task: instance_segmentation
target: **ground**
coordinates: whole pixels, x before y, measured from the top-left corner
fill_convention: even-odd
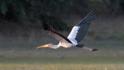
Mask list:
[[[36,49],[37,44],[41,44],[38,42],[33,44],[29,43],[26,43],[26,41],[12,41],[7,42],[6,40],[6,44],[2,43],[1,42],[1,46],[4,46],[4,47],[0,49],[0,70],[36,70],[122,70],[124,69],[123,64],[124,66],[124,50],[123,52],[124,46],[123,41],[114,41],[110,40],[100,41],[87,41],[87,39],[84,43],[89,47],[96,48],[100,49],[98,50],[100,51],[92,52],[82,49],[76,48],[65,49],[61,48],[56,50],[52,49]],[[8,48],[5,48],[5,46],[11,46]],[[10,48],[12,47],[13,45],[13,48]]]

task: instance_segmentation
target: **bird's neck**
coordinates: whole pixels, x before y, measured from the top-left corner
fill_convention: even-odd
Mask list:
[[[57,49],[61,46],[57,45],[54,45],[50,48],[55,49]]]

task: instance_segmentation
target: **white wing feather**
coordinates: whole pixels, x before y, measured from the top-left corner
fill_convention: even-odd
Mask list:
[[[71,31],[67,38],[75,45],[79,44],[78,43],[75,39],[77,35],[78,31],[80,27],[81,26],[74,26]]]

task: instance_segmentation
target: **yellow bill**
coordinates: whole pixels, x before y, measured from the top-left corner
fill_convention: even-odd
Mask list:
[[[48,48],[52,45],[50,44],[44,44],[46,45],[42,45],[35,48]]]

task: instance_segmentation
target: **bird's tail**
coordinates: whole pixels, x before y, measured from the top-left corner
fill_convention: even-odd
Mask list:
[[[82,23],[89,23],[95,19],[96,17],[95,12],[94,11],[90,11],[80,22],[79,24],[76,24],[80,26]]]

